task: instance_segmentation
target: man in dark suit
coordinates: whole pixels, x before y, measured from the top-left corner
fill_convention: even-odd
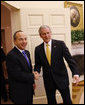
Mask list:
[[[60,41],[51,39],[51,30],[49,26],[44,25],[40,27],[39,30],[40,37],[43,39],[44,43],[43,43],[35,48],[35,72],[36,70],[39,74],[42,66],[43,70],[43,75],[45,88],[48,101],[48,104],[57,104],[55,94],[56,96],[56,90],[57,88],[60,92],[63,99],[63,103],[66,104],[72,104],[72,102],[70,96],[69,85],[69,81],[66,67],[64,61],[63,57],[64,58],[65,58],[74,76],[74,77],[76,84],[77,85],[79,81],[79,77],[76,65],[68,49],[63,41]]]
[[[15,47],[8,53],[6,61],[7,61],[8,78],[9,84],[9,92],[10,98],[13,102],[15,104],[32,104],[33,102],[33,95],[34,91],[33,87],[35,83],[34,80],[35,79],[39,78],[38,77],[37,73],[32,73],[32,66],[31,62],[30,55],[29,51],[25,50],[25,49],[27,45],[27,37],[24,33],[23,31],[17,31],[16,33],[15,31],[14,37],[14,41]]]
[[[6,102],[8,98],[7,95],[6,82],[4,75],[4,69],[6,58],[6,56],[3,50],[3,48],[1,48],[1,67],[0,71],[1,83],[1,95],[2,99]]]

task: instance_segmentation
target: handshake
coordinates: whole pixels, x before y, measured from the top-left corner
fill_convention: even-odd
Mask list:
[[[40,75],[36,70],[34,73],[33,71],[34,77],[35,78],[33,79],[38,80]]]

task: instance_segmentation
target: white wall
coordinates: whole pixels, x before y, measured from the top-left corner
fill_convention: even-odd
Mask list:
[[[66,1],[4,1],[11,5],[19,9],[22,8],[64,8],[64,2]],[[68,2],[79,3],[83,5],[83,15],[84,13],[84,1],[70,1]],[[84,14],[83,16],[83,22],[84,20]]]
[[[25,8],[23,7],[28,8],[52,8],[59,7],[63,8],[64,7],[64,3],[63,2],[65,1],[5,1],[8,3],[18,8]]]
[[[31,7],[36,8],[56,8],[54,7],[60,8],[64,8],[64,2],[66,1],[4,1],[11,5],[18,8],[33,8]],[[71,1],[71,2],[83,4],[84,6],[84,1]]]

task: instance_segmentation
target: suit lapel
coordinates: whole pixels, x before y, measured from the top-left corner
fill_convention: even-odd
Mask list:
[[[14,49],[17,54],[23,65],[27,65],[29,67],[27,62],[25,58],[19,50],[15,47]],[[28,55],[27,56],[29,59]]]
[[[51,53],[51,65],[53,65],[55,60],[55,56],[57,56],[57,54],[55,53],[57,49],[57,46],[54,40],[52,40],[52,44]]]
[[[47,65],[49,65],[45,52],[44,46],[44,42],[41,46],[41,50],[39,51],[41,51],[41,55],[44,61]]]
[[[52,44],[51,47],[52,45],[51,50],[51,67],[53,63],[55,58],[55,50],[57,46],[56,45],[54,41],[55,40],[52,40]],[[45,63],[50,66],[49,64],[46,56],[44,46],[44,42],[41,46],[40,52],[41,50],[42,57]]]

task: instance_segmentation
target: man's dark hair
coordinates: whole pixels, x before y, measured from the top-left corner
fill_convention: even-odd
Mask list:
[[[21,30],[19,30],[15,32],[13,36],[14,40],[16,40],[16,34],[19,32],[24,32]]]

